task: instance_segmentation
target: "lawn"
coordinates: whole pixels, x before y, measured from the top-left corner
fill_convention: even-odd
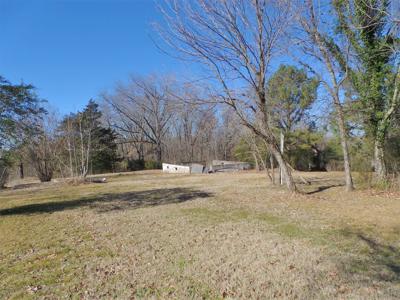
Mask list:
[[[300,187],[306,192],[301,195],[293,195],[278,187],[269,184],[264,173],[244,172],[203,175],[169,175],[154,171],[109,176],[107,184],[89,184],[73,185],[64,183],[32,184],[0,192],[0,299],[100,299],[224,299],[274,298],[305,299],[400,299],[400,194],[359,189],[351,193],[345,193],[339,173],[314,173],[302,174],[312,180],[313,185]]]

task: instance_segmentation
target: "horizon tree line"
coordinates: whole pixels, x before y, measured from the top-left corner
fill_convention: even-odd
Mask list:
[[[288,190],[295,192],[297,188],[292,172],[296,170],[323,170],[334,161],[341,162],[347,191],[354,189],[352,170],[373,171],[375,184],[387,182],[389,174],[396,172],[397,163],[388,164],[388,159],[399,160],[395,150],[399,144],[400,62],[398,18],[389,1],[373,0],[292,1],[284,0],[196,0],[189,2],[181,0],[166,0],[159,3],[164,22],[155,28],[167,52],[180,53],[180,57],[204,66],[209,76],[199,84],[181,82],[175,78],[161,74],[131,77],[126,83],[117,85],[111,92],[101,94],[96,102],[91,100],[82,111],[49,122],[49,116],[31,85],[14,85],[1,78],[0,93],[1,158],[0,176],[5,179],[12,160],[19,157],[29,161],[42,181],[47,181],[56,176],[84,178],[92,173],[143,168],[148,160],[148,167],[160,167],[162,161],[181,162],[205,162],[215,158],[248,160],[258,169],[264,169],[271,181],[275,182],[275,166],[279,167]],[[285,149],[281,151],[278,140],[281,135],[285,136]],[[366,154],[363,158],[357,154],[361,151]]]

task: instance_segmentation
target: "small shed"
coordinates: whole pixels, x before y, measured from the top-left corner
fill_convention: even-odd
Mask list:
[[[193,174],[202,174],[204,171],[204,166],[201,164],[196,163],[192,163],[191,165],[190,163],[190,173]]]

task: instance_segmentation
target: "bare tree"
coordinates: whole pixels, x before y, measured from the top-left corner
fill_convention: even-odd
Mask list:
[[[214,0],[198,0],[194,1],[172,0],[167,0],[161,8],[167,23],[166,29],[159,28],[161,35],[167,43],[186,57],[205,65],[215,78],[218,88],[214,94],[215,100],[231,107],[244,125],[250,129],[258,136],[264,139],[268,146],[270,152],[274,155],[282,170],[289,191],[296,191],[296,187],[290,170],[279,148],[277,141],[269,124],[268,119],[266,88],[266,81],[271,68],[271,62],[275,56],[279,54],[279,47],[283,40],[285,32],[292,18],[291,1],[280,0],[228,0],[224,1]]]
[[[98,108],[98,104],[91,99],[83,111],[66,116],[60,123],[57,132],[59,138],[60,148],[64,149],[57,156],[57,160],[61,170],[63,168],[69,169],[70,177],[78,177],[85,178],[88,174],[90,170],[90,164],[95,145],[98,141],[98,132],[100,124],[101,113]]]
[[[29,157],[35,170],[37,175],[41,182],[48,182],[52,179],[55,167],[53,152],[52,154],[51,142],[46,135],[43,135],[35,141],[30,144],[29,151]]]
[[[214,112],[212,107],[205,105],[200,106],[193,103],[191,95],[186,96],[184,94],[182,100],[188,99],[190,101],[180,101],[176,104],[174,109],[176,113],[175,112],[172,124],[173,134],[177,140],[176,146],[174,146],[174,143],[170,143],[169,147],[173,152],[173,148],[179,147],[178,151],[179,153],[179,160],[187,162],[202,161],[203,157],[196,152],[202,145],[202,137],[209,128],[210,130],[210,121],[212,120]],[[170,138],[174,141],[174,136]]]
[[[60,124],[55,134],[56,134],[59,146],[58,148],[58,152],[56,156],[58,167],[60,171],[60,175],[64,176],[66,169],[71,179],[78,175],[75,171],[76,155],[75,139],[76,133],[74,123],[74,115],[66,116]]]
[[[350,156],[348,146],[348,133],[346,128],[344,108],[341,99],[341,92],[342,86],[347,77],[346,73],[341,72],[335,57],[331,52],[325,26],[318,13],[321,7],[315,5],[313,0],[307,0],[305,4],[305,9],[303,13],[299,15],[299,21],[303,32],[299,36],[298,43],[303,51],[314,63],[314,65],[306,64],[303,59],[302,64],[315,74],[322,83],[330,96],[336,113],[336,119],[339,131],[344,163],[346,190],[350,191],[354,189],[353,185],[353,181],[351,173]],[[317,67],[323,67],[320,69]]]
[[[270,155],[266,149],[265,144],[259,141],[259,139],[254,133],[250,131],[250,132],[243,134],[243,139],[245,143],[246,143],[250,150],[250,154],[252,155],[255,162],[255,166],[256,170],[261,170],[261,169],[265,170],[268,177],[272,184],[275,184],[274,174],[272,166],[274,165],[272,161],[271,167],[272,173],[267,164],[267,160]],[[273,161],[273,157],[269,157],[272,159]]]
[[[59,144],[56,134],[58,123],[55,112],[51,112],[43,116],[38,126],[38,130],[35,134],[31,136],[29,140],[26,144],[26,152],[28,160],[30,161],[35,170],[37,175],[41,182],[49,182],[52,178],[57,165],[58,146]]]
[[[132,149],[133,149],[139,161],[144,161],[145,155],[145,151],[146,139],[144,134],[141,128],[127,118],[118,110],[114,108],[118,101],[112,100],[116,102],[110,105],[108,101],[113,97],[105,94],[102,95],[103,100],[108,100],[102,102],[103,120],[110,128],[114,128],[118,134],[118,143],[121,147],[122,154],[125,158]]]
[[[85,122],[85,116],[82,114],[78,114],[78,123],[79,143],[80,165],[79,169],[81,178],[85,178],[89,171],[89,166],[90,156],[92,148],[92,133],[94,128],[93,124],[90,120],[86,120],[89,122]]]
[[[153,76],[146,78],[132,78],[129,84],[125,85],[119,85],[113,95],[102,95],[103,98],[120,118],[112,123],[112,126],[131,138],[135,145],[139,145],[144,143],[148,143],[154,146],[157,162],[162,163],[164,139],[168,131],[172,115],[172,109],[173,101],[170,97],[169,89],[172,84],[170,80],[162,79]]]
[[[219,126],[217,130],[216,137],[218,145],[218,149],[219,157],[225,160],[229,160],[232,159],[232,153],[234,148],[238,143],[242,135],[243,129],[238,118],[235,113],[230,107],[226,107],[226,109],[222,111]]]
[[[67,144],[67,148],[69,161],[70,175],[72,179],[74,176],[73,159],[73,155],[72,157],[73,149],[75,152],[75,144],[73,141],[72,137],[73,132],[72,127],[72,123],[70,118],[67,118],[67,125],[66,130],[67,136],[66,134]]]

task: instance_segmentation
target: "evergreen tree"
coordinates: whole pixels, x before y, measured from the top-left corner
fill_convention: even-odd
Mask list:
[[[115,131],[109,128],[98,127],[94,135],[94,142],[95,142],[93,154],[91,162],[91,168],[93,173],[115,172],[115,164],[121,160],[119,156],[118,157],[116,138],[117,137]]]
[[[309,78],[304,70],[298,69],[296,67],[287,65],[281,65],[277,71],[273,74],[268,83],[267,89],[270,102],[271,117],[285,133],[292,131],[297,124],[304,119],[307,112],[311,107],[317,96],[317,90],[319,83],[316,78]]]
[[[116,134],[112,129],[103,127],[101,123],[102,114],[97,103],[91,99],[83,111],[65,117],[60,126],[61,135],[65,141],[64,143],[67,145],[67,150],[64,155],[64,160],[69,161],[69,165],[71,176],[73,177],[79,174],[83,178],[90,172],[96,173],[113,171],[116,163],[119,159],[117,153]]]
[[[270,101],[270,109],[271,119],[284,134],[285,138],[285,152],[291,165],[297,169],[306,170],[316,167],[316,163],[312,161],[314,156],[313,151],[313,144],[311,140],[315,139],[314,134],[310,131],[300,129],[298,124],[302,123],[303,127],[307,127],[307,114],[311,107],[317,97],[317,89],[320,82],[315,78],[309,77],[305,71],[289,65],[281,65],[277,71],[272,76],[268,82],[267,88]]]
[[[0,76],[0,149],[10,149],[25,138],[29,134],[33,132],[36,128],[37,120],[45,111],[40,105],[43,101],[38,98],[34,91],[34,87],[31,85],[22,84],[14,85]]]
[[[10,152],[25,139],[37,131],[38,118],[46,112],[40,105],[41,101],[34,92],[34,87],[31,85],[22,84],[16,85],[12,84],[0,76],[0,189],[4,186],[8,177],[8,169],[11,165],[12,162]]]

